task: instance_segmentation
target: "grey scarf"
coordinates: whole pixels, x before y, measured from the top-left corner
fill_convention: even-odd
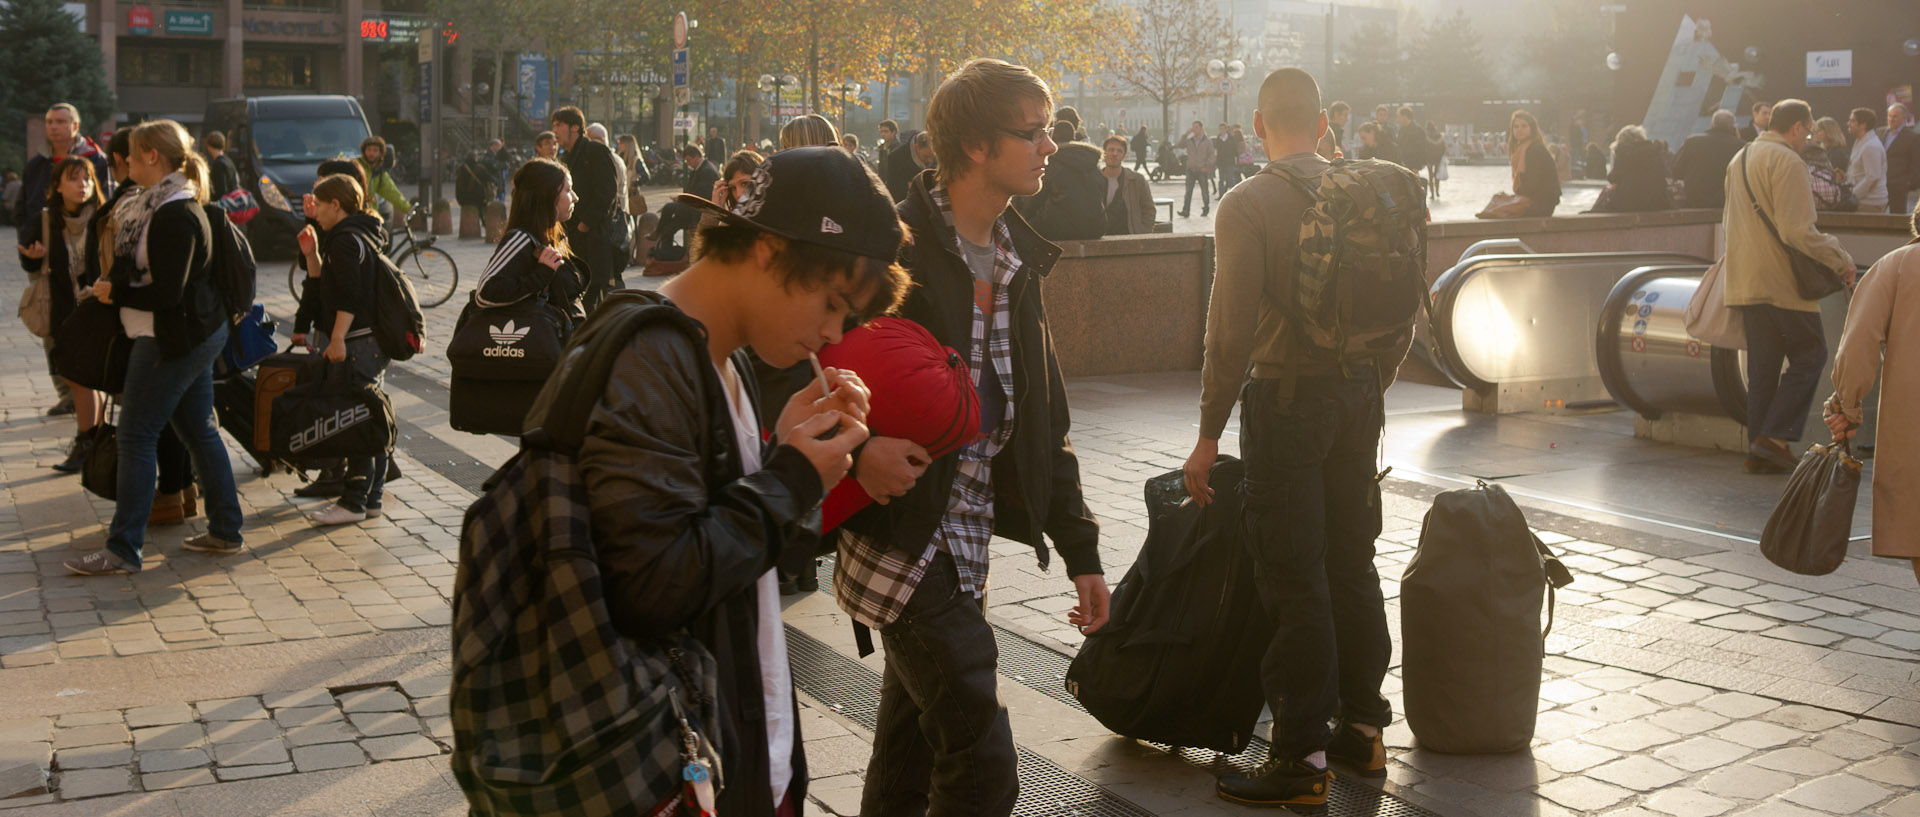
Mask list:
[[[115,257],[136,257],[137,249],[149,226],[154,213],[171,198],[180,192],[194,193],[195,187],[181,172],[174,172],[139,194],[126,196],[115,207],[111,219],[114,241]],[[110,266],[111,262],[106,260],[102,266]]]

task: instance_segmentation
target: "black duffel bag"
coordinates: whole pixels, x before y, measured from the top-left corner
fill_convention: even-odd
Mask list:
[[[1239,485],[1245,472],[1243,462],[1223,455],[1211,470],[1210,484],[1218,487],[1213,502],[1203,508],[1187,501],[1183,472],[1176,471],[1150,479],[1145,490],[1150,529],[1136,562],[1112,593],[1110,622],[1089,636],[1067,672],[1066,687],[1101,723],[1121,735],[1145,741],[1239,754],[1248,746],[1264,704],[1259,668],[1275,630],[1253,584],[1254,566],[1242,535]]]
[[[294,387],[272,400],[270,420],[270,455],[282,458],[367,458],[391,452],[396,436],[396,423],[388,398],[373,381],[354,372],[349,361],[329,362],[320,378]]]
[[[519,435],[523,430],[523,420],[549,375],[559,369],[568,338],[570,322],[565,313],[538,296],[499,306],[481,306],[476,293],[462,311],[446,353],[452,368],[449,423],[452,428],[470,433]]]
[[[117,395],[124,389],[133,341],[125,335],[119,316],[120,308],[103,303],[96,298],[88,297],[78,302],[61,325],[55,329],[55,364],[61,376],[86,388]]]

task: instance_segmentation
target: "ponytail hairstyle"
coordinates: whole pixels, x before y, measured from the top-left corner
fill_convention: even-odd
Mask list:
[[[512,195],[507,223],[508,230],[521,230],[565,254],[571,254],[562,226],[556,217],[555,204],[561,189],[568,182],[569,172],[560,162],[537,156],[525,163],[512,177]]]
[[[206,161],[194,148],[194,142],[185,129],[178,122],[168,119],[156,119],[135,126],[132,133],[132,148],[134,152],[143,154],[148,151],[157,151],[165,164],[173,170],[181,173],[195,187],[194,200],[204,205],[209,195],[209,176]]]
[[[316,200],[334,202],[348,215],[364,213],[366,200],[364,189],[357,180],[344,174],[333,174],[321,178],[314,184],[313,193]]]

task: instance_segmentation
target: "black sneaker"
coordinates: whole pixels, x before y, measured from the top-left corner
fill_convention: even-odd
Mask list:
[[[1325,804],[1333,776],[1330,770],[1315,768],[1301,760],[1286,761],[1271,759],[1250,773],[1221,776],[1217,783],[1216,792],[1222,799],[1245,805],[1264,807],[1277,807],[1293,805],[1320,806]]]
[[[63,399],[45,411],[47,416],[67,416],[75,413],[75,406],[71,399]]]
[[[1336,729],[1326,749],[1330,760],[1342,763],[1352,772],[1367,778],[1380,778],[1386,776],[1386,757],[1383,738],[1378,732],[1370,739],[1348,724],[1341,724]]]

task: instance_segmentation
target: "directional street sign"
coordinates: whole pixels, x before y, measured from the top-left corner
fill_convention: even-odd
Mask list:
[[[672,82],[675,105],[690,105],[689,68],[689,48],[676,48],[673,54],[672,75]]]
[[[688,45],[688,35],[689,23],[686,12],[677,12],[673,20],[673,35],[674,49],[672,59],[672,87],[674,104],[678,106],[690,105],[689,69],[690,61]]]

